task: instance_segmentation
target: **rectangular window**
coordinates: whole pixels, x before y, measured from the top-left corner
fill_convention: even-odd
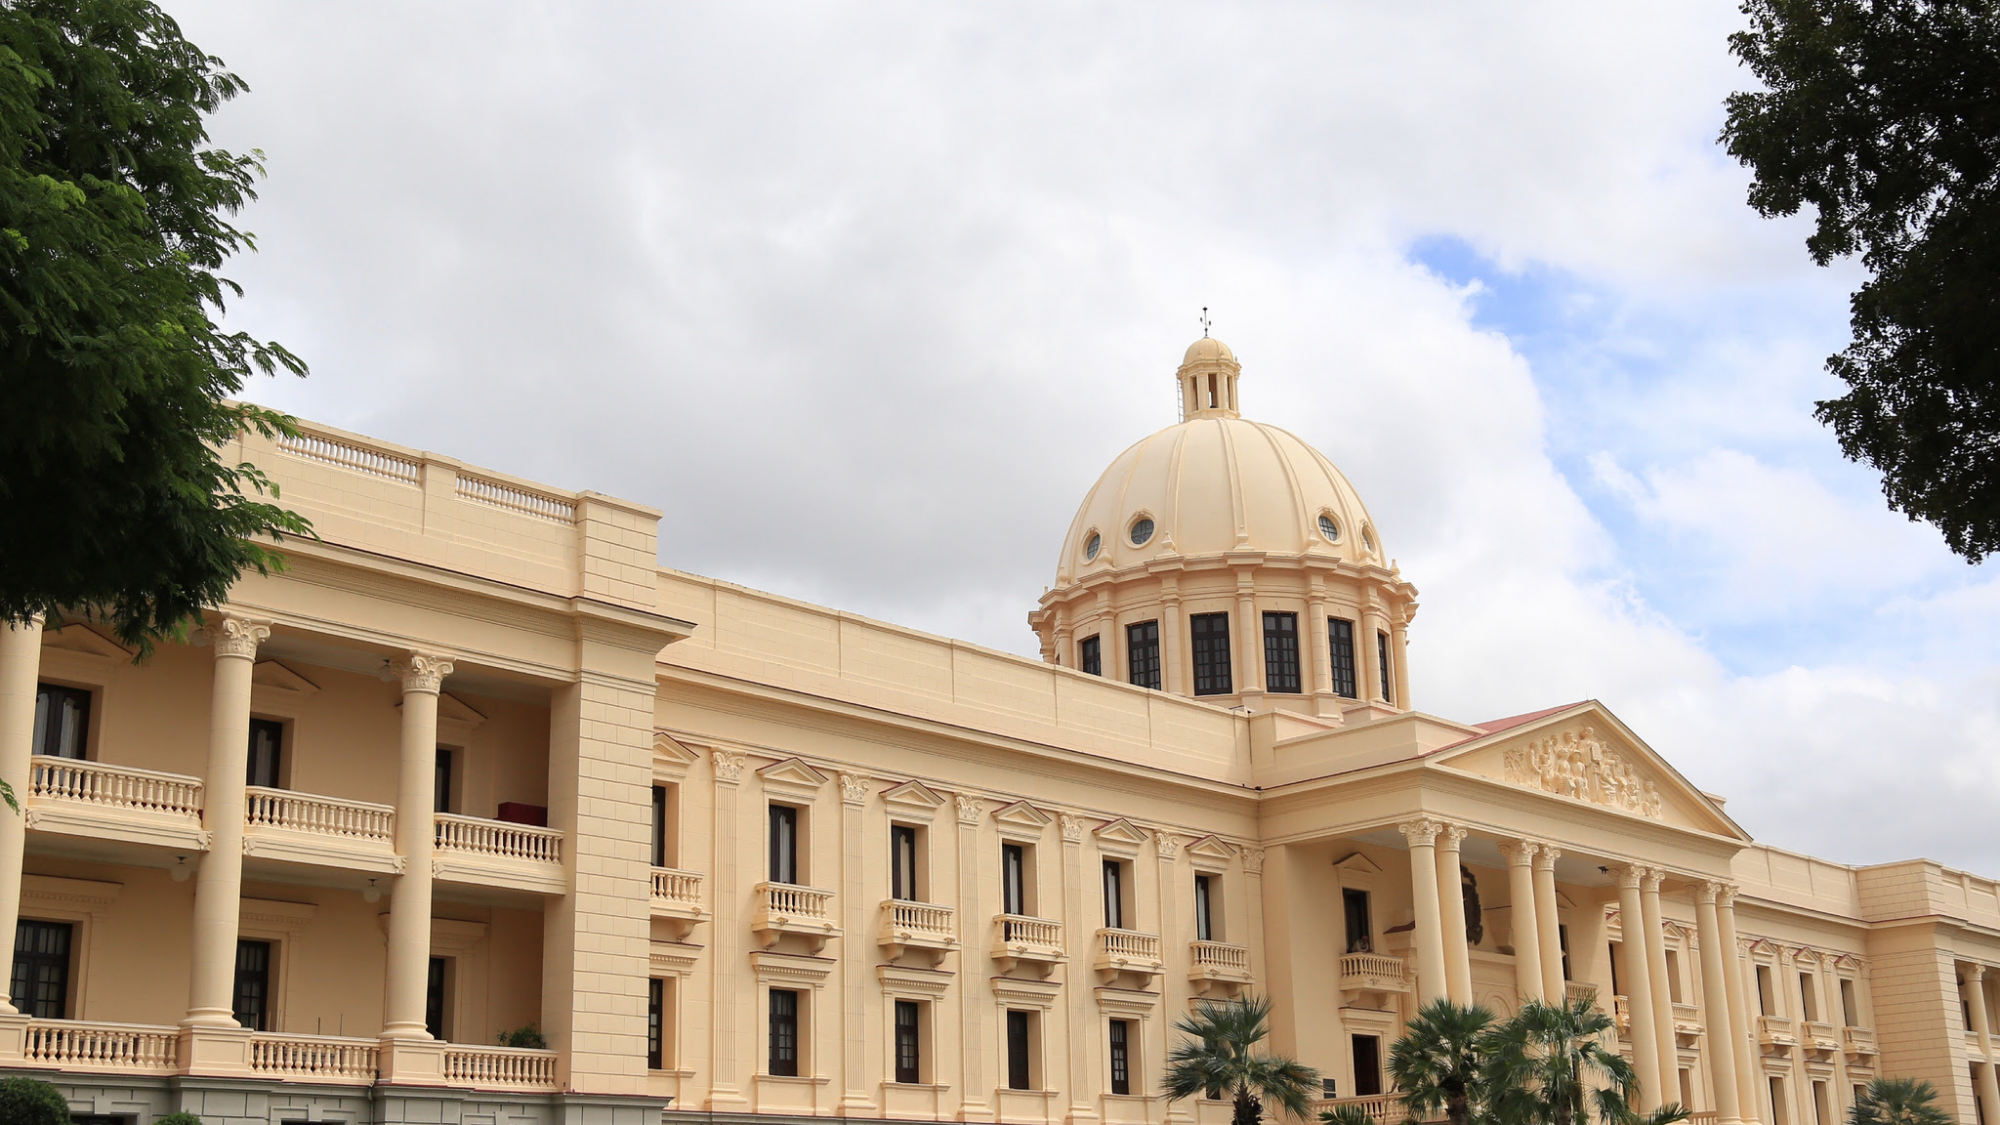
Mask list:
[[[653,785],[652,790],[651,862],[653,867],[667,867],[666,847],[667,793],[665,786]]]
[[[1790,1125],[1785,1096],[1783,1079],[1776,1077],[1768,1079],[1769,1094],[1772,1113],[1772,1125]]]
[[[1610,971],[1612,991],[1614,995],[1624,995],[1621,983],[1622,948],[1619,942],[1608,943],[1608,957],[1607,961]]]
[[[1212,914],[1211,885],[1211,876],[1206,874],[1197,874],[1195,878],[1194,893],[1195,920],[1197,940],[1208,941],[1216,940]]]
[[[1230,694],[1233,690],[1228,613],[1193,614],[1190,619],[1195,684],[1194,695]]]
[[[250,722],[246,785],[268,788],[280,788],[284,726],[282,722],[272,720],[252,718]]]
[[[1817,1022],[1818,1012],[1815,977],[1810,973],[1802,971],[1799,975],[1799,983],[1801,999],[1801,1018],[1808,1022]]]
[[[920,897],[917,886],[917,833],[914,827],[906,825],[892,825],[890,831],[891,855],[892,898],[904,901],[917,901]]]
[[[1027,1011],[1009,1010],[1006,1014],[1007,1081],[1009,1090],[1028,1090],[1032,1088],[1031,1047],[1031,1013]]]
[[[649,1069],[657,1070],[664,1069],[664,1033],[665,981],[660,978],[650,978],[648,984],[648,1025],[647,1064]]]
[[[454,750],[438,746],[435,753],[434,812],[449,813],[453,811]]]
[[[1670,1002],[1677,1003],[1683,1002],[1678,951],[1670,949],[1665,951],[1665,964]]]
[[[73,926],[68,923],[23,920],[17,923],[10,997],[22,1014],[44,1019],[66,1019],[69,987]]]
[[[1380,699],[1386,702],[1394,702],[1394,695],[1392,689],[1392,672],[1389,651],[1389,637],[1387,633],[1377,632],[1378,664],[1380,671]]]
[[[920,1016],[919,1005],[916,1001],[896,1000],[895,1005],[894,1035],[895,1082],[909,1084],[920,1083]]]
[[[91,693],[84,690],[43,683],[38,685],[32,745],[34,754],[80,760],[86,756]]]
[[[1078,661],[1079,669],[1088,674],[1102,676],[1101,638],[1097,634],[1083,639],[1079,642]]]
[[[1354,625],[1352,621],[1338,618],[1329,618],[1330,664],[1332,688],[1336,694],[1348,698],[1358,698],[1354,640]]]
[[[1119,1095],[1132,1094],[1130,1044],[1131,1021],[1115,1019],[1109,1021],[1109,1045],[1111,1094]]]
[[[1300,694],[1302,689],[1296,614],[1285,612],[1265,612],[1263,616],[1265,655],[1265,685],[1267,692]]]
[[[448,958],[432,957],[428,959],[425,1004],[426,1028],[435,1039],[442,1040],[446,1038],[446,1018],[448,1010],[450,965]]]
[[[800,882],[798,859],[798,832],[799,810],[793,807],[773,804],[769,806],[769,882],[795,885]]]
[[[240,1025],[255,1031],[269,1031],[269,1011],[272,946],[271,942],[240,939],[237,943],[233,988],[232,1008],[234,1017]]]
[[[1343,888],[1342,893],[1345,923],[1346,953],[1361,953],[1372,952],[1372,919],[1369,892],[1352,888]]]
[[[800,1055],[799,1028],[799,994],[796,990],[774,989],[769,991],[769,1073],[774,1076],[796,1077],[799,1073]]]
[[[1773,984],[1770,966],[1759,965],[1754,969],[1760,1015],[1777,1015],[1773,993]]]
[[[1003,913],[1014,915],[1028,915],[1029,905],[1026,899],[1025,850],[1023,844],[1003,843]]]
[[[1839,983],[1839,990],[1845,1026],[1856,1027],[1860,1026],[1857,998],[1853,979],[1842,978]]]
[[[1571,969],[1571,961],[1569,941],[1569,932],[1566,924],[1559,924],[1558,929],[1559,945],[1562,963],[1562,979],[1566,982],[1574,979]]]
[[[1381,1073],[1380,1039],[1371,1035],[1352,1035],[1351,1040],[1355,1081],[1355,1097],[1377,1096],[1382,1092]]]
[[[1102,865],[1105,927],[1112,929],[1125,929],[1125,922],[1123,903],[1123,865],[1119,860],[1105,860]]]
[[[1158,690],[1161,686],[1161,663],[1159,626],[1157,620],[1127,625],[1129,682],[1137,686]]]
[[[1828,1083],[1824,1081],[1813,1081],[1812,1087],[1816,1125],[1834,1125],[1832,1112],[1830,1104]]]

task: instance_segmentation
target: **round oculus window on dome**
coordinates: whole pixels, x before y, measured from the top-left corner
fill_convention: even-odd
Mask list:
[[[1155,530],[1155,521],[1148,517],[1142,517],[1133,522],[1129,531],[1130,542],[1135,546],[1141,546],[1151,539]]]
[[[1371,554],[1375,552],[1376,546],[1371,529],[1364,527],[1362,531],[1362,539],[1365,550]]]
[[[1340,537],[1339,526],[1331,515],[1323,512],[1317,518],[1317,527],[1321,535],[1329,542],[1338,542]]]
[[[1084,546],[1084,554],[1086,561],[1093,561],[1101,551],[1102,544],[1101,537],[1093,531],[1088,537]]]

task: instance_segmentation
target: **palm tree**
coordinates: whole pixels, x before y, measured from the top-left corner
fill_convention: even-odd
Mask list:
[[[1420,1120],[1442,1108],[1452,1125],[1470,1125],[1478,1106],[1484,1101],[1481,1081],[1485,1060],[1485,1039],[1494,1013],[1479,1005],[1462,1005],[1441,997],[1421,1007],[1391,1049],[1387,1069],[1413,1119]]]
[[[1857,1097],[1850,1114],[1850,1125],[1949,1125],[1949,1116],[1932,1104],[1937,1093],[1930,1083],[1911,1079],[1878,1078],[1871,1081],[1861,1096]]]
[[[1350,1103],[1340,1105],[1321,1111],[1318,1118],[1322,1125],[1377,1125],[1375,1118],[1357,1104]]]
[[[1637,1077],[1631,1064],[1605,1045],[1604,1036],[1613,1021],[1589,999],[1560,1004],[1527,1001],[1515,1016],[1486,1035],[1481,1087],[1489,1093],[1488,1108],[1494,1125],[1587,1125],[1593,1118],[1611,1125],[1666,1125],[1688,1118],[1688,1112],[1676,1102],[1649,1114],[1639,1114],[1629,1107]]]
[[[1201,1095],[1234,1098],[1233,1125],[1258,1125],[1262,1115],[1262,1099],[1268,1098],[1295,1116],[1305,1117],[1310,1097],[1319,1090],[1318,1072],[1292,1059],[1260,1050],[1257,1045],[1268,1036],[1269,999],[1252,995],[1236,1002],[1201,1001],[1196,1012],[1177,1020],[1174,1028],[1185,1036],[1170,1052],[1164,1081],[1170,1099],[1178,1100]]]

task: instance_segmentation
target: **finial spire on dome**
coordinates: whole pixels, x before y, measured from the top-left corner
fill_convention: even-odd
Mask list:
[[[1188,348],[1177,374],[1180,390],[1183,418],[1240,416],[1238,401],[1238,384],[1240,365],[1227,345],[1206,333],[1206,308],[1204,308],[1204,336]]]

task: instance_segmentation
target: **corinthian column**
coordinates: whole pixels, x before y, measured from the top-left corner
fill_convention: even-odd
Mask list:
[[[1663,917],[1660,899],[1660,888],[1666,873],[1658,868],[1650,868],[1642,884],[1642,908],[1644,924],[1645,950],[1653,992],[1653,1011],[1659,1048],[1662,1079],[1660,1098],[1662,1103],[1678,1100],[1678,1052],[1674,1027],[1673,1004],[1665,950]]]
[[[258,644],[271,635],[268,623],[233,615],[220,615],[207,630],[215,655],[207,768],[204,779],[203,827],[209,838],[209,851],[200,864],[196,878],[190,1004],[182,1026],[234,1027],[233,988],[239,921],[252,672]]]
[[[435,791],[437,711],[442,680],[454,670],[451,658],[412,652],[394,662],[391,670],[400,677],[403,690],[396,837],[406,867],[393,888],[389,928],[384,1039],[431,1039],[425,1017],[431,932],[436,795]]]
[[[1662,1104],[1661,1054],[1659,1045],[1650,962],[1645,946],[1645,929],[1641,887],[1647,868],[1621,864],[1610,869],[1617,881],[1620,912],[1629,1021],[1629,1034],[1633,1047],[1633,1061],[1638,1080],[1637,1109],[1648,1113]]]
[[[38,615],[21,624],[0,624],[0,777],[12,788],[17,800],[25,804],[29,791],[34,721],[43,619]],[[0,1016],[17,1013],[7,994],[12,979],[11,958],[14,947],[25,850],[25,817],[10,810],[0,810],[0,960]]]
[[[1737,894],[1736,888],[1724,885],[1718,895],[1717,908],[1719,929],[1722,939],[1722,954],[1725,964],[1725,983],[1738,1079],[1739,1115],[1743,1121],[1753,1123],[1761,1121],[1760,1077],[1751,1043],[1751,1024],[1746,983],[1733,905]]]
[[[1567,997],[1563,960],[1558,899],[1553,866],[1561,854],[1560,850],[1548,844],[1540,844],[1534,858],[1535,912],[1547,1002],[1554,1004],[1566,1003]]]
[[[1418,989],[1420,1003],[1425,1004],[1447,996],[1445,945],[1440,914],[1435,840],[1443,826],[1434,821],[1423,819],[1397,825],[1409,844],[1418,967]]]
[[[1465,829],[1455,826],[1446,826],[1439,835],[1436,848],[1441,923],[1447,974],[1448,994],[1457,1004],[1470,1005],[1473,1001],[1464,899],[1461,877],[1461,844],[1467,833]]]
[[[1533,861],[1538,846],[1527,841],[1502,841],[1500,851],[1508,866],[1510,893],[1510,916],[1513,928],[1512,941],[1516,963],[1517,993],[1521,1003],[1544,998],[1546,994],[1535,905]]]
[[[1723,936],[1716,903],[1723,888],[1715,882],[1705,882],[1696,888],[1697,928],[1701,951],[1703,1006],[1708,1035],[1709,1068],[1713,1079],[1715,1102],[1722,1125],[1734,1125],[1741,1121],[1735,1046],[1736,1033],[1730,1014],[1727,992],[1728,961],[1725,957]]]
[[[1976,964],[1969,967],[1964,986],[1964,1001],[1980,1050],[1980,1058],[1975,1061],[1977,1094],[1985,1121],[2000,1121],[2000,1082],[1996,1082],[1986,991],[1984,984],[1985,967]]]

